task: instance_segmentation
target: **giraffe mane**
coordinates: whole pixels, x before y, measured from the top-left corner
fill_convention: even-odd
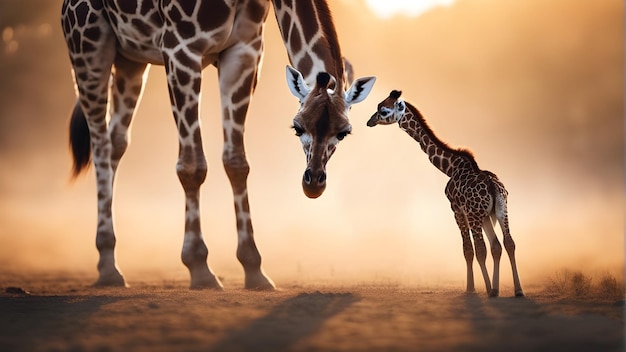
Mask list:
[[[480,170],[476,161],[473,153],[470,149],[466,148],[452,147],[447,143],[438,138],[424,117],[416,107],[409,103],[405,101],[405,104],[409,110],[413,113],[420,122],[420,124],[425,131],[438,146],[453,153],[464,157],[471,162],[476,170]]]
[[[321,1],[314,1],[314,2],[319,14],[318,19],[326,40],[328,41],[329,47],[335,67],[336,72],[331,73],[336,75],[336,79],[343,81],[344,75],[343,58],[336,30],[330,9],[326,0]],[[342,84],[342,89],[345,89],[345,84]]]

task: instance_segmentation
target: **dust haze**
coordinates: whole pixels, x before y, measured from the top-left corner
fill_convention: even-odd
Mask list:
[[[282,279],[429,282],[451,282],[463,286],[465,275],[460,235],[443,191],[448,179],[430,164],[416,142],[395,126],[368,128],[364,123],[391,89],[403,90],[403,97],[421,110],[438,136],[452,145],[472,148],[481,167],[496,173],[509,189],[509,213],[522,282],[541,279],[562,268],[611,273],[622,277],[624,252],[623,119],[623,2],[615,0],[517,0],[513,1],[457,0],[452,6],[436,8],[420,16],[380,18],[367,9],[364,1],[331,1],[343,53],[353,63],[357,77],[375,75],[379,78],[369,98],[351,109],[352,134],[342,142],[328,165],[328,186],[324,195],[316,200],[306,199],[299,185],[306,161],[299,142],[289,127],[298,103],[286,86],[283,70],[288,61],[272,12],[266,26],[266,52],[260,80],[248,114],[246,148],[251,170],[248,181],[253,227],[265,270],[280,287]],[[95,247],[96,197],[93,169],[73,184],[69,182],[71,161],[67,145],[67,123],[75,98],[67,55],[59,24],[60,2],[10,1],[0,3],[0,241],[0,264],[9,268],[87,270],[96,278],[97,251]],[[134,121],[130,147],[119,167],[114,204],[118,264],[132,285],[134,273],[150,269],[166,277],[186,278],[186,270],[180,261],[184,220],[184,196],[174,170],[177,153],[177,140],[162,67],[153,67]],[[205,69],[201,113],[209,173],[202,190],[202,224],[212,270],[223,277],[241,281],[244,273],[235,257],[237,239],[231,189],[221,163],[222,136],[218,90],[215,69]],[[502,284],[511,286],[509,261],[503,255]]]

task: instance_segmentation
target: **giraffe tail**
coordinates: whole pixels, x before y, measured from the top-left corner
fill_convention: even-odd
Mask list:
[[[75,178],[80,175],[80,173],[88,169],[91,159],[91,145],[89,129],[86,118],[78,101],[77,101],[71,116],[69,128],[69,143],[73,158],[73,162],[72,177]]]
[[[492,210],[491,208],[490,215],[492,225],[495,225],[497,221],[503,219],[507,212],[507,197],[508,193],[502,182],[498,178],[495,174],[486,170],[482,170],[484,174],[488,175],[490,181],[488,185],[488,191],[492,197],[493,201]]]

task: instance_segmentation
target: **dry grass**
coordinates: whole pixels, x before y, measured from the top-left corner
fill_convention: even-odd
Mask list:
[[[609,274],[602,274],[599,278],[595,279],[581,271],[574,271],[565,269],[557,272],[547,280],[546,293],[555,296],[563,298],[586,299],[617,300],[623,300],[625,295],[625,289],[622,281]]]

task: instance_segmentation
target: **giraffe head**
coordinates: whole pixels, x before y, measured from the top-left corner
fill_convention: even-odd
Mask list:
[[[386,125],[398,122],[405,113],[406,107],[405,101],[400,98],[402,91],[393,90],[385,100],[378,104],[377,110],[367,122],[367,126],[372,127],[378,125]]]
[[[348,119],[348,113],[352,104],[363,101],[370,92],[375,81],[375,77],[366,77],[357,79],[347,91],[343,91],[343,80],[337,80],[327,72],[321,72],[317,75],[314,87],[309,87],[299,71],[287,65],[287,80],[290,90],[300,101],[300,108],[293,120],[293,128],[300,139],[306,158],[307,166],[302,179],[302,185],[305,195],[310,198],[317,198],[324,192],[326,185],[326,164],[335,151],[337,144],[351,132],[352,127]]]

